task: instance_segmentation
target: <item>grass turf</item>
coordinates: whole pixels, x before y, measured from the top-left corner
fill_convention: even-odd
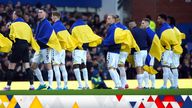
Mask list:
[[[104,89],[93,89],[89,90],[69,90],[65,91],[61,90],[62,91],[53,90],[49,91],[45,90],[37,91],[38,90],[33,91],[25,90],[18,90],[4,91],[0,91],[0,95],[115,95],[119,94],[126,95],[192,95],[192,89],[181,89],[173,90],[168,89],[166,90],[154,89],[138,90],[133,89],[121,90]]]

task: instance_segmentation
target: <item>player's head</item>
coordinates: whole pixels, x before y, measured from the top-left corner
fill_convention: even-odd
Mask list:
[[[159,14],[157,20],[158,23],[161,24],[162,24],[167,21],[167,15],[163,14]]]
[[[22,17],[23,14],[22,11],[17,9],[17,10],[14,11],[12,15],[12,19],[15,20],[20,17]]]
[[[147,17],[149,20],[153,20],[152,19],[150,15],[146,15],[146,19]]]
[[[107,18],[107,24],[112,24],[116,22],[116,18],[115,15],[108,15]]]
[[[116,15],[116,20],[115,18],[117,24],[118,21],[119,23],[120,21],[119,15]]]
[[[40,8],[38,11],[38,17],[39,19],[43,19],[46,18],[46,10],[44,8]]]
[[[133,20],[129,20],[129,24],[128,25],[130,29],[131,29],[137,26],[136,22]]]
[[[145,18],[143,20],[142,18],[141,27],[141,28],[146,29],[148,26],[149,28],[150,20],[151,19]]]
[[[52,12],[52,17],[51,18],[53,22],[55,22],[60,19],[61,16],[59,12],[55,11]]]
[[[167,17],[167,22],[171,25],[175,26],[176,25],[176,21],[174,17],[170,16]]]
[[[74,15],[76,20],[81,19],[82,19],[82,14],[80,13],[75,13],[75,15]]]

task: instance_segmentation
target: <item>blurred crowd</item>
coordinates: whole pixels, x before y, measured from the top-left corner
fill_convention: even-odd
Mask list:
[[[23,17],[26,22],[30,25],[34,33],[38,21],[37,16],[37,12],[38,8],[43,7],[45,7],[48,13],[48,20],[52,19],[51,18],[51,12],[57,8],[49,4],[42,6],[38,4],[34,6],[26,5],[21,5],[19,1],[14,7],[11,3],[6,5],[0,4],[0,31],[4,36],[8,36],[9,32],[6,26],[8,22],[11,22],[11,17],[13,10],[17,9],[21,9],[23,11],[24,15]],[[88,53],[87,60],[87,67],[89,74],[89,79],[90,79],[93,72],[97,70],[99,70],[101,76],[104,80],[109,79],[110,79],[106,66],[106,62],[105,58],[107,51],[107,49],[103,47],[98,47],[96,48],[90,48]],[[82,17],[85,22],[92,28],[95,33],[102,37],[105,37],[106,29],[106,14],[103,19],[104,20],[100,20],[100,16],[94,13],[82,13]],[[189,47],[192,47],[192,45],[190,46],[190,44],[185,44],[187,45],[183,45],[184,52],[181,57],[180,61],[179,72],[179,77],[182,78],[191,78],[192,76],[192,51],[188,51]],[[0,80],[2,81],[6,80],[6,73],[8,66],[9,61],[8,60],[8,55],[6,54],[0,53]],[[63,12],[61,12],[61,20],[70,32],[70,27],[74,22],[74,16],[75,12],[71,13]],[[72,70],[73,63],[72,65],[72,57],[71,52],[66,52],[66,67],[68,74],[68,79],[71,80],[75,80],[75,76]],[[26,80],[26,73],[25,73],[22,65],[21,64],[17,64],[17,68],[16,70],[17,72],[15,76],[15,80],[21,81]],[[135,79],[136,75],[135,69],[128,63],[126,63],[127,78],[130,79]],[[155,68],[160,72],[157,74],[157,78],[162,78],[162,70],[160,66],[156,62]],[[45,80],[47,80],[47,73],[44,69],[43,63],[42,65],[41,63],[40,68],[42,70],[42,74]],[[33,50],[30,50],[30,57],[32,58],[33,54]],[[127,25],[126,22],[125,25]]]

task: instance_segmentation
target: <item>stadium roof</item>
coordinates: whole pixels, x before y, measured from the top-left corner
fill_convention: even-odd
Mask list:
[[[45,4],[49,4],[54,5],[58,7],[81,7],[88,8],[86,7],[96,8],[100,8],[102,4],[102,1],[101,0],[0,0],[0,3],[4,4],[11,3],[15,4],[19,1],[22,3],[20,4],[28,4],[35,5],[39,3],[43,5]]]

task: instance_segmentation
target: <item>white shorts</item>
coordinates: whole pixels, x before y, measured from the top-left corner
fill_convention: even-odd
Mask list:
[[[119,58],[118,64],[125,64],[126,60],[128,56],[128,53],[126,52],[120,52],[119,57]]]
[[[172,51],[171,50],[167,50],[162,54],[162,58],[161,62],[162,66],[171,66],[172,60]]]
[[[46,64],[51,63],[51,49],[47,48],[45,49],[41,49],[39,53],[35,53],[32,59],[32,62],[39,64],[40,62],[44,62]]]
[[[138,52],[136,52],[134,53],[134,57],[135,67],[141,67],[145,65],[145,61],[147,56],[147,50],[142,50]]]
[[[151,65],[149,66],[154,66],[154,57],[150,55],[151,59],[149,64]]]
[[[108,68],[112,68],[110,67],[117,68],[118,67],[119,55],[120,54],[115,53],[107,52],[107,64]]]
[[[55,64],[65,64],[65,50],[60,51],[62,52],[55,51],[57,50],[52,49],[52,63]]]
[[[72,52],[73,64],[80,64],[84,63],[86,66],[87,52],[86,50],[78,50],[76,49]]]
[[[172,53],[172,59],[171,68],[177,68],[180,64],[180,55],[173,52]]]

